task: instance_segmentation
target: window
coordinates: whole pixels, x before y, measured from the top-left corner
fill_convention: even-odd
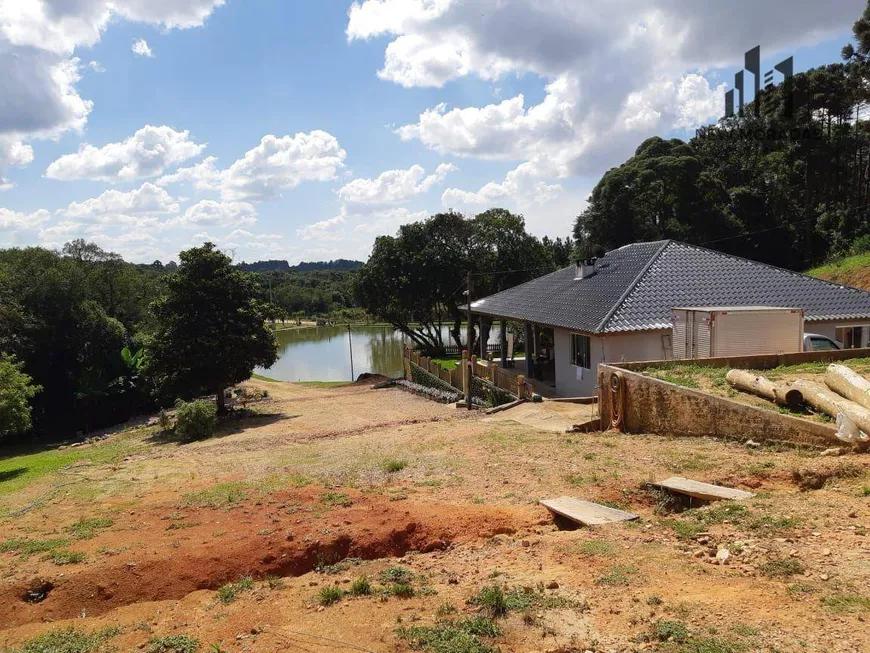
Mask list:
[[[571,339],[571,363],[575,366],[587,369],[591,369],[590,340],[588,336],[577,334],[572,334]]]
[[[827,338],[821,337],[811,337],[810,340],[812,351],[821,351],[838,350],[839,348],[834,342]]]
[[[865,346],[865,334],[870,332],[870,327],[864,326],[851,326],[847,327],[836,327],[836,339],[843,343],[844,349],[853,349]]]

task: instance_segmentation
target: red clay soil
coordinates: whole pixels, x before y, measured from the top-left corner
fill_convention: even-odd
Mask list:
[[[178,599],[199,589],[214,589],[243,577],[296,576],[349,557],[368,560],[401,555],[412,550],[427,552],[447,548],[450,544],[511,533],[547,521],[543,510],[529,507],[438,506],[391,502],[383,497],[352,493],[353,506],[324,508],[318,492],[306,490],[275,494],[267,504],[238,506],[231,509],[163,507],[121,515],[111,530],[86,543],[90,557],[101,557],[95,550],[119,547],[120,553],[94,564],[58,567],[46,562],[36,562],[19,578],[0,589],[0,627],[5,628],[32,622],[99,615],[121,606],[143,601]],[[33,589],[48,593],[40,602],[34,602]]]

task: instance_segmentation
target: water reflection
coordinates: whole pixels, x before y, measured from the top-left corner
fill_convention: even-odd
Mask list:
[[[332,326],[280,331],[276,333],[279,347],[279,359],[269,370],[258,368],[255,372],[276,380],[289,381],[350,381],[365,371],[390,376],[399,376],[402,371],[401,347],[403,342],[403,335],[391,327],[377,326],[353,326],[350,331],[350,343],[347,326]],[[445,326],[442,335],[445,343],[450,342],[449,327]],[[353,353],[353,376],[351,370],[351,348]],[[490,333],[490,342],[498,336]]]

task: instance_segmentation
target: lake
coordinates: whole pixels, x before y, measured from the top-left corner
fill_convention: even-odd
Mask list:
[[[403,334],[389,326],[352,326],[349,339],[347,326],[303,328],[276,332],[279,358],[270,369],[256,368],[255,373],[280,381],[351,381],[364,372],[376,373],[394,377],[402,374],[402,352]],[[443,328],[444,343],[449,343],[448,326]],[[497,340],[498,333],[496,328],[490,335],[490,342]],[[353,375],[351,371],[351,349],[353,354]]]

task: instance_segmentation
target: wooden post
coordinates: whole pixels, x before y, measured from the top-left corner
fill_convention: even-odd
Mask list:
[[[526,372],[526,377],[533,378],[534,376],[534,365],[533,358],[534,354],[533,331],[531,323],[527,321],[524,323],[525,339]]]
[[[516,377],[517,383],[517,395],[518,399],[524,398],[524,394],[525,376],[523,375],[519,375]]]
[[[499,337],[501,366],[503,368],[507,367],[506,363],[507,353],[507,325],[506,320],[502,319],[500,322],[500,333]]]
[[[471,409],[471,385],[469,365],[468,354],[468,350],[464,349],[462,352],[462,358],[461,367],[463,390],[465,395],[465,399],[469,410]]]

